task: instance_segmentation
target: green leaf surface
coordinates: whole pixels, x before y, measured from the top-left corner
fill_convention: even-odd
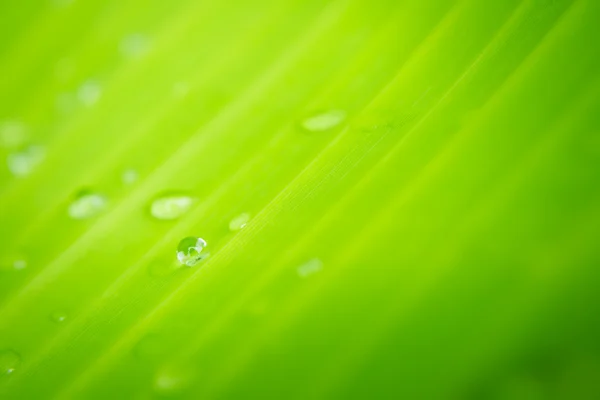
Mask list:
[[[183,0],[6,0],[0,3],[0,267],[0,399],[135,399],[158,398],[225,399],[591,399],[600,397],[600,269],[600,2],[593,0],[361,0],[205,1]]]

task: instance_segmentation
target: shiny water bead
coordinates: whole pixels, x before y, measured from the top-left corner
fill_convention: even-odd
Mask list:
[[[202,238],[192,237],[187,237],[181,240],[177,248],[177,258],[181,264],[189,266],[193,266],[202,260],[207,257],[207,253],[202,254],[203,251],[207,244]]]
[[[250,214],[246,213],[242,213],[236,217],[231,220],[229,224],[229,229],[232,231],[237,231],[242,229],[246,226],[250,219]]]
[[[67,317],[67,313],[61,310],[60,310],[53,312],[50,316],[51,320],[57,323],[62,323],[66,321]]]
[[[130,185],[134,183],[138,180],[139,176],[137,171],[133,169],[128,169],[124,171],[123,172],[121,177],[123,184],[128,185]]]
[[[171,220],[179,218],[189,210],[193,204],[193,200],[191,197],[178,195],[179,196],[166,196],[155,199],[151,205],[150,212],[153,217],[162,220]]]
[[[92,80],[88,80],[79,87],[77,92],[77,96],[80,102],[89,107],[93,106],[99,99],[101,95],[102,90],[98,82]]]
[[[102,195],[95,193],[82,193],[69,205],[68,212],[69,216],[74,219],[81,220],[91,218],[96,216],[103,212],[106,208],[108,203],[107,199]]]
[[[309,131],[316,132],[325,131],[330,129],[340,124],[346,117],[346,113],[341,110],[331,110],[326,112],[315,115],[305,119],[302,123],[303,128]]]
[[[142,56],[148,51],[149,47],[149,39],[143,34],[139,33],[135,33],[124,37],[120,42],[119,49],[122,55],[128,58],[137,58]]]
[[[14,176],[23,177],[31,174],[36,167],[42,162],[45,156],[45,151],[43,147],[36,145],[31,145],[21,150],[9,154],[7,158],[7,164],[10,171]]]
[[[297,272],[300,277],[305,278],[318,272],[322,269],[323,265],[322,261],[316,258],[315,258],[308,261],[297,268]]]
[[[9,375],[13,374],[20,364],[21,363],[21,359],[20,355],[13,350],[9,349],[0,350],[0,376],[5,375]]]

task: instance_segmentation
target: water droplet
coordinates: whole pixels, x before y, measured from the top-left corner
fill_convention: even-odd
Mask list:
[[[321,260],[315,258],[308,261],[297,268],[297,272],[300,277],[305,278],[318,272],[322,269],[323,264]]]
[[[158,219],[165,220],[171,220],[179,218],[189,210],[193,203],[193,199],[188,196],[179,196],[175,195],[173,196],[166,196],[157,198],[152,202],[150,211],[152,216]]]
[[[229,224],[229,229],[232,231],[236,231],[240,230],[246,226],[246,225],[250,219],[250,214],[246,213],[243,213],[238,216],[232,219]]]
[[[177,248],[177,258],[180,263],[191,267],[195,265],[207,257],[209,253],[201,254],[203,250],[208,244],[201,238],[193,237],[188,237],[181,240]]]
[[[9,375],[13,374],[16,369],[17,369],[21,362],[21,358],[19,354],[12,350],[8,349],[0,351],[0,375]]]
[[[164,366],[158,370],[154,380],[154,390],[162,395],[171,397],[172,396],[179,396],[183,394],[183,392],[189,388],[189,384],[194,380],[196,373],[195,368],[191,365],[167,365],[169,366]]]
[[[23,145],[26,139],[26,129],[25,125],[17,121],[6,121],[0,124],[0,145],[5,148],[13,149]]]
[[[67,318],[67,313],[61,310],[60,310],[53,312],[50,316],[51,320],[57,323],[63,323]]]
[[[43,147],[37,145],[33,145],[27,147],[21,151],[15,152],[8,155],[7,162],[9,170],[17,177],[23,177],[29,175],[43,160],[45,156],[45,151]]]
[[[121,53],[125,56],[131,58],[136,58],[141,56],[146,53],[149,48],[149,43],[148,38],[144,35],[140,33],[134,33],[136,34],[131,34],[125,37],[121,40],[119,48]]]
[[[16,270],[22,270],[26,268],[27,267],[27,263],[25,260],[21,259],[18,259],[13,262],[13,268]]]
[[[102,195],[95,193],[83,192],[69,205],[68,212],[69,216],[78,220],[86,219],[94,217],[104,211],[107,206],[107,199]]]
[[[88,80],[79,87],[77,91],[77,96],[80,101],[85,105],[89,107],[95,104],[99,100],[101,93],[101,87],[96,81],[92,80]]]
[[[126,185],[130,185],[134,183],[138,180],[138,174],[136,170],[130,169],[128,169],[123,172],[122,177],[122,182]]]
[[[315,115],[311,117],[305,119],[302,123],[303,128],[309,131],[318,132],[325,131],[334,127],[340,124],[346,117],[346,113],[341,110],[332,110],[327,112]]]

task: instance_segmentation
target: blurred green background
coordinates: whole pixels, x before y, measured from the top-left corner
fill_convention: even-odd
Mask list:
[[[192,0],[2,0],[0,10],[0,399],[135,399],[158,398],[229,399],[598,399],[600,392],[600,2],[596,0],[369,0],[196,1]],[[202,238],[195,253],[182,255],[192,266],[179,265],[176,253],[181,238]]]

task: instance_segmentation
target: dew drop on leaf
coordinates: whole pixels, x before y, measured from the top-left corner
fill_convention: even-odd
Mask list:
[[[232,231],[238,231],[242,229],[246,226],[250,219],[250,214],[246,213],[242,213],[236,217],[231,220],[229,224],[229,229]]]
[[[193,198],[186,196],[166,196],[155,199],[152,203],[150,208],[150,212],[153,217],[162,220],[171,220],[179,218],[189,210],[193,203]]]
[[[96,103],[99,99],[101,95],[101,87],[96,81],[92,80],[88,80],[81,85],[78,89],[77,94],[78,99],[86,106],[90,107]]]
[[[45,151],[43,147],[36,145],[31,145],[21,150],[9,154],[7,158],[7,165],[12,174],[18,177],[23,177],[29,175],[43,160],[45,156]]]
[[[208,253],[201,254],[207,244],[202,238],[192,237],[186,237],[180,241],[177,250],[177,258],[181,264],[189,266],[193,266],[207,257]]]
[[[149,41],[147,37],[143,34],[139,33],[135,33],[124,37],[121,41],[119,47],[121,54],[126,57],[131,58],[135,58],[139,57],[143,55],[148,51],[149,47]]]
[[[139,176],[137,171],[133,169],[128,169],[123,172],[121,177],[123,184],[127,185],[131,185],[137,181]]]
[[[102,195],[95,193],[83,192],[69,205],[68,212],[69,216],[74,219],[81,220],[91,218],[97,216],[105,210],[107,206],[107,199]]]
[[[331,110],[324,113],[322,113],[306,118],[302,123],[303,128],[309,131],[315,132],[319,132],[328,130],[340,124],[346,117],[346,113],[341,110]]]
[[[316,258],[315,258],[308,261],[301,265],[297,268],[297,272],[300,277],[305,278],[318,272],[322,269],[323,265],[322,261]]]
[[[61,310],[57,310],[50,315],[51,320],[57,323],[61,323],[65,322],[67,318],[67,314],[66,312]]]
[[[21,363],[21,359],[20,355],[13,350],[9,349],[4,350],[0,350],[0,375],[4,375],[4,376],[13,374],[20,364]]]

